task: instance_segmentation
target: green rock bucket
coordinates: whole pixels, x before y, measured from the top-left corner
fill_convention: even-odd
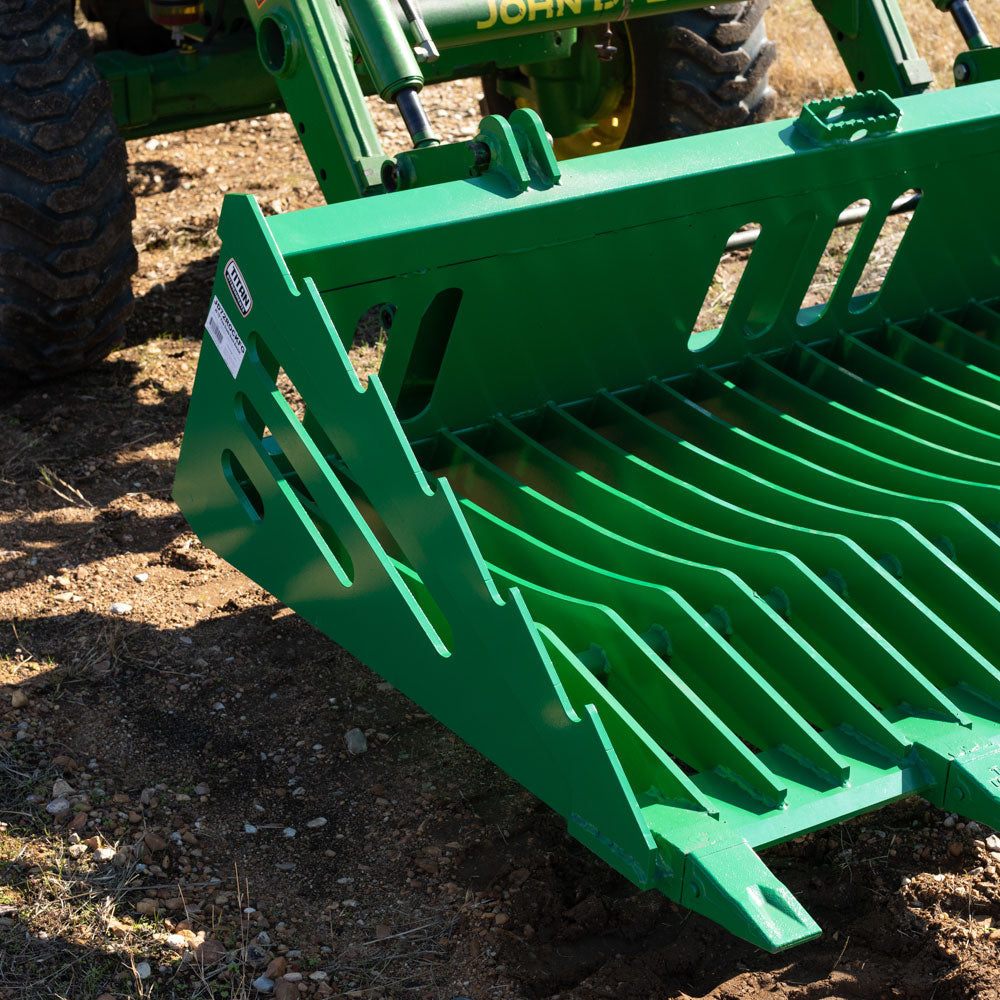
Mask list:
[[[571,833],[637,885],[658,890],[769,951],[803,942],[821,930],[754,852],[914,793],[991,826],[1000,824],[1000,223],[1000,83],[899,100],[873,94],[812,107],[800,118],[574,161],[560,169],[532,143],[530,113],[487,127],[522,158],[479,177],[266,219],[249,196],[227,196],[221,222],[223,251],[177,475],[175,498],[203,541],[408,695],[566,817]],[[761,231],[720,330],[691,335],[728,237],[751,222]],[[862,197],[871,205],[826,305],[800,309],[838,215]],[[881,288],[854,294],[893,202],[909,190],[923,193]],[[375,305],[393,322],[380,372],[363,388],[346,354],[359,317]]]

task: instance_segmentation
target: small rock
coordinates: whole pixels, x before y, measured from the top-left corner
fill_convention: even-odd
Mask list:
[[[60,755],[52,759],[52,765],[59,768],[65,773],[72,773],[79,769],[77,761],[71,757],[64,755]]]
[[[135,909],[137,913],[148,916],[155,915],[158,909],[158,901],[150,898],[145,898],[136,903]]]
[[[142,961],[135,966],[135,971],[140,980],[147,980],[151,975],[151,968],[148,962]]]
[[[946,827],[954,827],[956,821],[956,817],[954,814],[950,814],[942,821],[942,825]]]
[[[83,841],[84,844],[91,850],[96,851],[101,845],[100,837],[95,835]]]
[[[225,954],[225,948],[221,943],[213,939],[206,939],[197,946],[195,950],[195,958],[204,966],[210,966],[221,960]]]
[[[992,834],[987,837],[985,842],[988,850],[992,852],[1000,852],[1000,837],[996,834]]]
[[[286,838],[290,838],[295,837],[297,832],[295,828],[287,827],[283,829],[283,834]]]
[[[63,797],[58,797],[49,802],[44,809],[53,816],[57,816],[69,810],[71,806],[69,800]]]
[[[328,973],[324,971],[317,971],[310,974],[309,977],[310,981],[319,982],[326,980],[328,977]]]
[[[165,939],[166,944],[175,951],[182,952],[186,949],[187,941],[182,934],[168,934]]]
[[[500,926],[508,922],[509,916],[503,913],[498,913],[494,920],[494,925]]]
[[[391,926],[383,924],[378,924],[375,929],[375,937],[380,940],[388,937],[391,933]]]
[[[126,602],[115,602],[110,605],[109,610],[112,614],[119,615],[127,615],[131,613],[133,609],[132,605]]]
[[[244,957],[247,964],[255,968],[265,966],[269,960],[268,955],[266,950],[257,944],[251,943],[246,948]]]
[[[117,852],[113,847],[107,846],[103,846],[97,848],[94,852],[95,859],[102,862],[110,861],[114,858]]]
[[[77,812],[68,825],[68,829],[72,831],[76,831],[83,828],[85,826],[88,819],[88,813],[84,811]]]
[[[297,983],[283,979],[276,983],[274,989],[274,996],[275,1000],[299,1000],[299,991],[298,993]]]
[[[202,784],[198,784],[193,788],[194,793],[200,796],[206,796],[210,794],[210,789],[208,785]]]
[[[358,728],[353,728],[345,733],[345,741],[349,752],[356,755],[366,752],[368,748],[367,740],[363,731]]]
[[[160,141],[155,138],[151,138],[144,144],[146,150],[151,151],[155,151],[160,145]]]
[[[12,708],[19,709],[27,706],[29,702],[28,693],[24,690],[19,688],[12,693],[11,700]]]
[[[58,779],[53,784],[52,791],[53,797],[66,797],[74,791],[71,785],[63,779]]]
[[[68,849],[69,856],[75,859],[87,853],[87,846],[81,843],[71,844]]]
[[[318,828],[323,826],[327,824],[327,819],[321,816],[308,821],[306,825],[309,828]]]
[[[295,971],[287,973],[282,977],[284,981],[291,983],[296,983],[302,980],[303,977],[301,972],[293,972]]]
[[[145,583],[149,578],[149,574],[145,572],[134,574],[134,581],[141,583]]]
[[[264,975],[262,975],[253,981],[253,985],[256,990],[261,993],[268,993],[272,991],[275,984],[273,980]]]
[[[159,835],[150,831],[145,834],[144,839],[145,845],[153,852],[159,852],[165,850],[167,846],[167,841]]]
[[[981,825],[973,821],[968,822],[965,828],[968,833],[973,834],[978,833],[981,829]]]
[[[244,832],[248,834],[255,834],[258,832],[258,828],[252,824],[248,823],[244,823]]]
[[[271,943],[270,935],[266,931],[262,931],[254,938],[254,943],[266,948],[270,947]]]
[[[286,973],[287,963],[284,957],[279,956],[271,961],[266,968],[264,975],[273,980],[279,979]]]
[[[964,851],[964,846],[961,842],[955,841],[948,844],[948,852],[954,857],[958,857],[962,855]]]

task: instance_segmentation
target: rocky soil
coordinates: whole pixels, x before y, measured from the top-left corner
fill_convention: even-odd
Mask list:
[[[916,998],[931,1000],[997,997],[1000,930],[1000,838],[913,798],[766,852],[766,860],[824,926],[824,938],[783,955],[769,957],[656,895],[640,894],[566,835],[562,821],[402,695],[196,541],[169,495],[217,257],[215,229],[223,193],[249,189],[269,214],[322,203],[290,123],[281,115],[130,142],[130,182],[137,201],[137,308],[125,347],[87,376],[18,392],[0,410],[0,998],[313,998],[650,998]],[[427,105],[436,124],[452,139],[471,134],[478,119],[475,81],[429,90]],[[379,341],[361,330],[352,357],[363,375],[379,363]],[[404,133],[381,107],[376,116],[390,147],[401,148]]]

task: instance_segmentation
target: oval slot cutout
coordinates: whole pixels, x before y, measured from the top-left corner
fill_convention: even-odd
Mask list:
[[[250,519],[253,523],[262,520],[264,513],[264,507],[261,495],[250,479],[244,468],[231,450],[225,449],[222,454],[222,467],[224,475],[233,492]]]
[[[843,271],[850,257],[861,229],[860,220],[865,219],[863,214],[870,209],[870,199],[863,198],[850,203],[838,217],[838,221],[857,216],[860,221],[849,225],[833,226],[825,247],[818,261],[812,278],[803,296],[796,318],[798,326],[808,326],[814,324],[823,316],[834,296]]]
[[[883,222],[877,239],[853,290],[848,310],[854,315],[873,307],[880,294],[886,278],[898,253],[923,194],[921,190],[910,188],[893,201],[893,207],[913,206],[903,211],[887,215]]]
[[[714,343],[720,334],[727,315],[741,283],[761,229],[760,224],[751,222],[734,231],[727,239],[711,281],[707,289],[694,326],[687,340],[687,348],[693,353],[704,351]]]

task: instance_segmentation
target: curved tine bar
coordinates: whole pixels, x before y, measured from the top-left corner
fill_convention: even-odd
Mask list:
[[[739,574],[760,593],[769,594],[776,585],[788,599],[789,623],[818,657],[802,671],[801,655],[782,656],[764,643],[755,656],[744,650],[761,673],[806,717],[823,728],[829,728],[831,706],[838,704],[856,718],[858,705],[844,706],[844,678],[829,666],[831,660],[870,665],[895,658],[877,630],[908,623],[917,634],[940,640],[923,620],[931,614],[865,555],[836,536],[828,538],[848,576],[852,600],[845,604],[827,585],[786,553],[733,542],[687,527],[679,534],[664,514],[591,478],[507,423],[511,435],[497,444],[508,455],[518,454],[516,464],[524,480],[537,482],[561,503],[560,510],[584,516],[643,545],[663,548],[667,538],[681,540]],[[911,687],[912,675],[903,672],[904,687],[880,687],[871,680],[882,676],[878,670],[851,671],[846,671],[875,704],[887,705],[902,702],[961,718],[961,714],[924,680]],[[505,510],[530,491],[470,449],[466,453],[487,482],[484,490],[506,494],[498,503]],[[640,562],[627,547],[623,552],[622,572],[637,572]],[[662,580],[653,575],[659,568],[653,565],[646,579],[675,586],[690,600],[694,596],[677,580]],[[857,604],[877,609],[876,628],[854,609]],[[581,539],[583,556],[595,551],[589,538]],[[460,486],[474,499],[483,496],[481,492],[468,493],[468,471]],[[861,700],[861,694],[852,684],[847,693],[852,700]],[[525,470],[541,469],[540,476],[525,476]],[[893,664],[886,664],[887,677],[894,677]],[[867,703],[861,709],[863,716],[872,713]],[[655,488],[658,472],[649,470]],[[554,504],[555,500],[543,497],[540,502]],[[738,638],[742,630],[734,617]],[[617,568],[607,559],[601,565]]]
[[[883,543],[873,532],[880,532],[890,518],[906,527],[911,526],[935,546],[947,539],[947,549],[954,553],[960,566],[991,592],[1000,591],[1000,538],[991,528],[952,502],[889,490],[834,471],[777,446],[754,433],[747,432],[693,402],[666,384],[659,385],[665,405],[656,413],[657,423],[670,421],[705,446],[700,449],[688,441],[683,441],[686,466],[697,466],[696,474],[685,469],[683,475],[698,475],[712,483],[716,491],[726,492],[726,486],[746,504],[758,498],[760,482],[789,494],[816,499],[811,509],[814,518],[829,514],[835,524],[843,514],[856,516],[842,526],[858,539],[872,538],[865,548],[876,558],[893,542],[890,534]],[[766,512],[766,492],[756,506]],[[644,455],[655,463],[655,451]],[[734,483],[734,467],[742,473]],[[866,516],[883,521],[857,520]],[[828,506],[815,506],[820,500]]]
[[[492,563],[491,569],[502,582],[519,589],[532,616],[551,628],[566,645],[581,652],[596,644],[607,663],[605,685],[660,747],[699,772],[718,771],[735,775],[769,808],[785,799],[788,787],[759,761],[675,667],[684,665],[686,676],[698,671],[703,663],[729,659],[734,674],[743,665],[693,610],[677,600],[668,617],[662,613],[670,602],[660,601],[661,619],[669,620],[671,636],[677,635],[678,650],[667,664],[621,616],[604,604],[566,596]]]
[[[581,718],[587,704],[595,705],[631,787],[640,802],[660,799],[711,814],[717,814],[717,809],[675,761],[656,743],[628,710],[582,662],[552,629],[537,620],[536,625],[548,651],[560,682],[574,710]],[[536,594],[535,606],[549,621],[554,616],[543,610],[545,602],[538,599]],[[551,601],[568,602],[568,598],[552,597]]]
[[[1000,396],[1000,382],[990,374],[967,364],[950,353],[940,350],[914,334],[895,324],[887,324],[886,327],[858,336],[874,348],[921,374],[988,401],[995,402]]]
[[[952,481],[1000,487],[1000,463],[947,449],[919,437],[909,430],[871,418],[853,408],[837,404],[821,393],[788,375],[775,365],[758,357],[749,357],[734,380],[741,389],[835,441],[898,465]],[[815,451],[823,455],[826,446],[816,442]]]
[[[849,336],[842,336],[814,348],[835,363],[875,384],[942,414],[950,415],[968,425],[1000,436],[1000,405],[923,375],[892,358],[879,352],[864,340]]]
[[[961,324],[950,318],[932,311],[928,316],[919,333],[930,337],[930,342],[937,348],[968,365],[981,369],[996,379],[996,393],[1000,395],[1000,345],[978,336]]]
[[[960,504],[983,521],[1000,515],[1000,486],[938,476],[915,467],[903,465],[790,417],[734,382],[707,371],[701,373],[710,383],[711,397],[691,402],[692,407],[722,412],[725,420],[734,425],[742,448],[747,436],[752,436],[770,446],[776,456],[779,452],[793,459],[800,468],[807,463],[875,486],[884,490]]]
[[[779,364],[785,373],[820,393],[826,398],[862,414],[867,418],[890,425],[943,448],[995,463],[1000,455],[1000,435],[962,421],[867,380],[812,348],[797,344]]]

